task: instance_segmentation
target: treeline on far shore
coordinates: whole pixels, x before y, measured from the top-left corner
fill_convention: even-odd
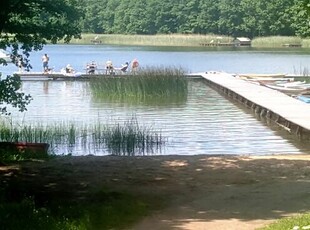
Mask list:
[[[146,35],[133,35],[111,34],[85,34],[85,33],[81,35],[81,39],[74,39],[70,41],[70,44],[98,44],[121,45],[153,46],[181,46],[188,47],[211,46],[215,46],[223,44],[234,44],[235,38],[230,36],[216,35],[211,34],[207,35],[191,34],[168,34]],[[292,47],[310,48],[310,38],[302,38],[295,36],[271,36],[269,37],[256,37],[251,40],[251,46],[259,48],[269,48]]]

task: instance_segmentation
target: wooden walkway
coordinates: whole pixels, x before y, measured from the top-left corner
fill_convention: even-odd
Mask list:
[[[260,114],[260,115],[273,120],[281,126],[285,128],[289,131],[297,135],[303,139],[310,139],[310,105],[298,100],[278,91],[262,86],[251,83],[241,79],[237,78],[230,74],[219,72],[208,72],[204,73],[199,73],[194,75],[199,75],[208,81],[210,86],[225,94],[231,98],[240,102],[248,107],[252,108],[255,112]]]

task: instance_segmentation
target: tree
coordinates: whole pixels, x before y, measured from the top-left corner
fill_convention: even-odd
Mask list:
[[[77,0],[7,0],[1,2],[0,15],[0,48],[11,51],[12,62],[16,64],[18,55],[22,55],[26,69],[32,68],[28,59],[31,51],[36,51],[42,49],[47,42],[57,43],[61,39],[68,43],[73,37],[76,38],[80,37],[80,32],[79,19],[82,15],[77,7]],[[17,92],[20,86],[20,79],[15,76],[8,76],[5,80],[1,80],[0,84],[0,106],[6,103],[18,108],[21,111],[27,110],[25,106],[30,102],[30,96]],[[0,107],[0,113],[7,113],[6,108]],[[2,60],[0,60],[0,64],[7,64]]]
[[[21,112],[25,111],[26,109],[26,105],[28,105],[32,99],[30,95],[26,95],[23,93],[17,91],[20,89],[21,83],[20,78],[16,75],[8,77],[5,79],[0,81],[0,113],[3,114],[8,115],[10,114],[7,109],[6,105],[11,104],[11,106],[18,108]]]
[[[310,36],[310,1],[308,0],[301,1],[299,0],[295,0],[295,4],[293,8],[292,6],[293,15],[292,20],[292,27],[294,27],[296,31],[296,35],[300,36],[301,37],[306,37]]]

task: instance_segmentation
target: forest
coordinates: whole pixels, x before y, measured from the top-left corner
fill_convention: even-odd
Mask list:
[[[83,17],[80,23],[83,32],[87,33],[106,34],[145,34],[149,35],[178,33],[183,34],[218,34],[231,36],[235,37],[240,36],[244,36],[252,38],[259,36],[295,36],[305,37],[310,34],[310,22],[308,9],[309,9],[309,1],[301,0],[223,0],[170,0],[166,1],[158,0],[84,0],[80,0],[77,7],[83,12]]]

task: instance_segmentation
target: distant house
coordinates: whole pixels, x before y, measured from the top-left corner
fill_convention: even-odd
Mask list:
[[[250,39],[246,37],[237,37],[234,41],[235,46],[251,46],[251,39]]]

